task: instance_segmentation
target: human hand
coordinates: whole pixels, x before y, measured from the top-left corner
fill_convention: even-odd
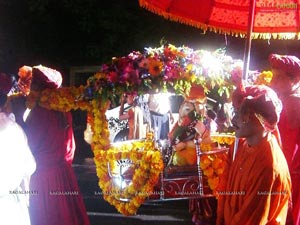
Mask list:
[[[197,133],[201,136],[202,136],[206,129],[205,125],[201,122],[200,121],[198,122],[197,123],[194,127]]]

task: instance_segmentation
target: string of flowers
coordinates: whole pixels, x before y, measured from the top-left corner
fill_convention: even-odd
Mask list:
[[[54,89],[46,89],[40,92],[34,91],[30,91],[29,95],[26,98],[26,104],[27,108],[31,109],[37,105],[50,109],[60,111],[66,112],[72,110],[72,109],[76,110],[77,109],[86,110],[88,111],[92,109],[90,103],[82,98],[84,94],[85,86],[81,86],[77,88],[75,87],[66,87],[53,90]]]
[[[144,203],[145,199],[150,196],[153,191],[154,187],[157,183],[161,172],[163,169],[163,161],[160,152],[154,148],[153,142],[148,140],[149,141],[136,141],[118,146],[113,146],[106,151],[99,151],[95,153],[95,158],[97,169],[97,174],[99,178],[99,185],[103,193],[103,198],[111,204],[114,205],[119,212],[125,215],[134,215],[142,203]],[[133,174],[131,183],[124,188],[122,188],[114,182],[114,180],[111,176],[111,171],[118,160],[125,160],[123,159],[129,160],[135,168],[129,172]],[[119,199],[128,199],[128,201],[122,201]],[[122,180],[124,178],[118,177]]]
[[[100,101],[95,99],[91,101],[92,109],[92,110],[88,112],[88,117],[92,130],[93,133],[92,138],[91,148],[94,153],[94,155],[96,155],[96,153],[100,151],[107,150],[110,146],[108,123],[107,122],[105,113],[109,107],[109,102]],[[94,157],[94,159],[97,166],[97,161],[96,157]]]
[[[212,134],[211,137],[212,141],[216,142],[220,145],[224,145],[229,146],[233,144],[235,140],[235,138],[234,134],[227,133],[223,134],[225,133],[215,133],[217,134]]]
[[[201,155],[200,160],[200,167],[202,170],[204,175],[207,177],[208,185],[213,192],[213,195],[215,192],[219,184],[219,177],[223,174],[226,160],[227,156],[227,152],[218,152],[220,153],[212,154],[205,154]],[[212,134],[211,137],[212,141],[217,144],[223,146],[229,146],[233,144],[235,139],[236,138],[232,135],[228,134]],[[212,150],[215,148],[214,144],[209,144],[211,143],[205,144],[201,143],[200,148],[202,152],[208,152]]]

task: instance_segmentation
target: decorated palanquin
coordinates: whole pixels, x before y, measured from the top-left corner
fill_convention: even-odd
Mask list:
[[[212,197],[219,183],[219,176],[223,173],[224,165],[227,155],[228,146],[234,142],[234,136],[225,134],[220,134],[212,135],[213,144],[207,145],[202,145],[195,140],[196,144],[197,158],[197,164],[188,166],[173,166],[168,164],[171,152],[167,153],[165,148],[156,144],[151,138],[151,134],[144,140],[132,140],[112,144],[109,150],[101,152],[98,156],[97,173],[101,181],[99,185],[103,192],[104,199],[111,203],[122,213],[126,215],[130,215],[135,214],[139,206],[145,201],[177,200],[186,199]]]
[[[66,111],[81,109],[88,112],[88,122],[92,132],[91,144],[100,188],[106,201],[115,206],[118,211],[125,215],[133,215],[145,201],[174,199],[197,198],[213,196],[219,182],[219,178],[223,171],[227,148],[234,140],[233,136],[228,134],[211,135],[214,144],[204,144],[195,139],[197,161],[195,165],[177,167],[168,165],[169,160],[172,155],[168,144],[158,144],[153,141],[153,137],[150,132],[146,139],[126,141],[121,143],[110,143],[107,119],[105,113],[112,103],[116,102],[123,93],[132,92],[139,94],[165,92],[169,92],[183,95],[189,92],[192,84],[201,85],[207,95],[214,89],[221,96],[225,95],[229,96],[234,87],[234,81],[237,77],[241,77],[242,67],[242,62],[226,55],[224,51],[218,50],[212,53],[204,50],[194,50],[185,46],[180,47],[167,44],[157,48],[145,48],[145,52],[132,52],[127,57],[113,58],[111,63],[100,66],[98,72],[87,80],[87,85],[78,87],[64,87],[53,90],[46,89],[40,92],[30,92],[26,97],[26,105],[29,109],[37,105],[53,110]],[[18,93],[9,97],[11,101],[20,97]]]

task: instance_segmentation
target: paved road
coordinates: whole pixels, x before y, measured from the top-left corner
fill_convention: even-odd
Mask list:
[[[135,216],[124,216],[119,213],[111,206],[107,203],[100,199],[97,201],[92,201],[88,199],[85,199],[87,207],[89,217],[92,225],[131,225],[153,225],[157,224],[172,225],[194,225],[191,221],[191,217],[187,210],[188,208],[187,201],[162,203],[156,204],[151,204],[147,203],[142,205]]]
[[[121,214],[112,206],[99,195],[95,195],[95,192],[99,192],[100,190],[97,184],[98,180],[92,160],[89,160],[81,164],[73,164],[73,167],[77,176],[80,188],[85,200],[86,206],[91,223],[91,225],[140,225],[153,225],[157,224],[172,225],[193,225],[191,219],[191,215],[188,211],[188,200],[156,202],[147,202],[141,206],[135,216],[124,216]]]
[[[191,219],[191,215],[188,210],[189,201],[187,200],[166,201],[154,202],[146,202],[140,207],[135,216],[124,216],[117,211],[114,207],[104,200],[101,195],[97,194],[101,191],[98,185],[98,178],[96,175],[95,166],[92,158],[80,163],[73,164],[73,167],[77,176],[78,181],[86,206],[91,223],[91,225],[154,225],[158,224],[169,225],[194,225]],[[207,223],[204,225],[213,225],[213,223]]]

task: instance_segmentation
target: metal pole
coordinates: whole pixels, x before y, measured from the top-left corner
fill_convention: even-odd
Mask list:
[[[255,12],[256,0],[250,0],[249,8],[248,23],[248,27],[246,39],[244,55],[244,62],[242,78],[243,84],[245,84],[247,83],[249,67],[250,58],[251,44],[252,39],[251,38],[253,29],[254,19]],[[235,138],[234,148],[233,153],[233,159],[234,161],[237,152],[238,146],[239,138]]]
[[[249,0],[250,2],[249,8],[248,23],[248,27],[246,39],[244,55],[244,60],[243,75],[243,79],[244,83],[247,83],[248,74],[250,58],[251,44],[251,38],[253,29],[254,19],[255,12],[256,0]]]

